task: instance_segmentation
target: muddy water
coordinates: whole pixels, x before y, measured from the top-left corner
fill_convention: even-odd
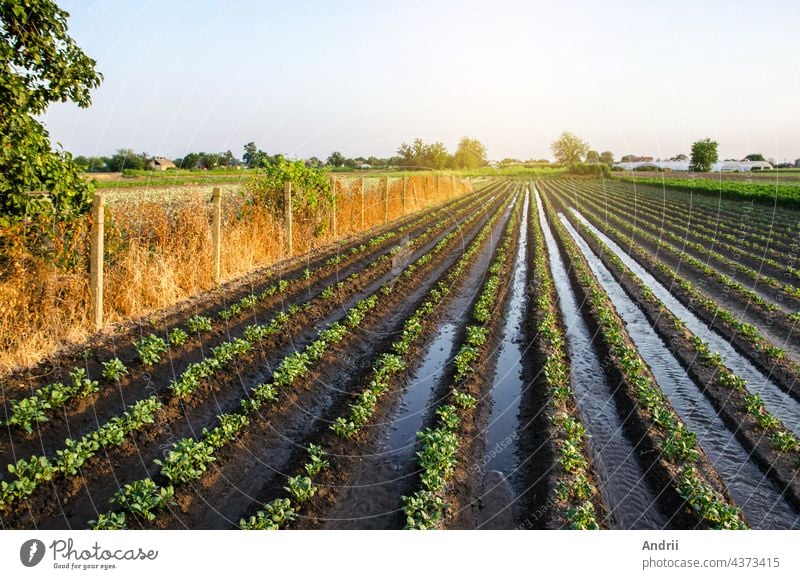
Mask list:
[[[519,464],[517,433],[519,429],[518,413],[522,394],[525,387],[523,376],[522,358],[525,346],[524,339],[524,317],[527,310],[526,287],[527,272],[528,220],[524,217],[521,223],[519,242],[515,260],[509,301],[505,313],[505,320],[502,331],[492,390],[492,410],[486,434],[488,455],[486,466],[487,470],[499,471],[507,478],[515,472]],[[523,215],[527,215],[529,208],[529,197],[526,193],[523,209]]]
[[[700,445],[725,482],[734,500],[741,508],[752,527],[759,529],[788,529],[800,527],[800,518],[783,498],[778,490],[761,470],[748,459],[748,454],[727,428],[706,397],[700,394],[696,386],[648,322],[644,315],[624,291],[562,213],[560,218],[586,258],[592,270],[625,324],[629,334],[639,352],[652,371],[657,383],[688,428],[696,433]]]
[[[536,193],[537,206],[548,252],[550,265],[559,300],[559,304],[565,324],[571,371],[571,382],[582,421],[590,434],[589,444],[592,460],[600,482],[600,490],[609,511],[609,527],[625,529],[661,529],[667,527],[668,521],[658,509],[656,497],[647,484],[644,472],[637,458],[637,450],[623,432],[621,419],[613,399],[611,387],[606,380],[599,356],[592,342],[592,335],[581,314],[579,305],[571,286],[568,274],[554,237],[545,216],[538,193]]]
[[[413,458],[416,447],[416,433],[421,429],[429,408],[435,407],[436,401],[431,398],[435,387],[442,379],[447,363],[455,353],[458,326],[449,321],[441,327],[436,337],[427,350],[422,364],[411,378],[410,386],[403,395],[398,412],[392,419],[390,431],[376,454],[365,458],[368,466],[359,473],[342,492],[337,505],[329,515],[325,528],[336,529],[384,529],[394,527],[402,507],[400,500],[404,488],[416,479],[416,470],[413,466]]]
[[[527,264],[529,191],[526,191],[522,212],[519,240],[499,347],[491,393],[492,409],[486,433],[486,453],[482,467],[489,473],[484,480],[483,495],[481,501],[484,507],[479,528],[508,528],[513,526],[516,497],[527,490],[523,482],[517,480],[521,459],[519,447],[520,418],[519,413],[521,398],[528,385],[524,381],[522,359],[525,348],[524,322],[527,309],[527,299],[526,284],[528,272]]]
[[[739,376],[747,381],[749,391],[760,393],[768,410],[780,418],[785,426],[797,434],[800,434],[800,405],[753,365],[728,342],[692,313],[659,282],[621,248],[586,219],[579,211],[572,209],[576,217],[603,241],[653,292],[671,312],[683,321],[694,334],[708,342],[712,351],[716,351],[724,356],[726,365]]]
[[[640,236],[635,236],[637,242],[647,251],[656,257],[662,254],[667,256],[663,259],[676,267],[679,274],[713,297],[720,306],[730,311],[738,321],[751,324],[759,330],[763,337],[784,350],[788,356],[796,362],[800,362],[800,345],[797,334],[800,328],[794,327],[788,331],[782,330],[778,324],[773,325],[765,316],[761,309],[755,306],[750,300],[738,297],[712,279],[708,284],[705,276],[694,271],[692,267],[684,265],[683,258],[676,258],[658,249],[654,244]],[[587,213],[592,213],[604,222],[608,222],[606,214],[611,209],[601,202],[596,208],[586,207]],[[571,194],[562,196],[567,199],[569,204],[575,206],[581,207],[581,198]],[[627,234],[619,230],[623,236]],[[726,276],[730,272],[723,272]]]
[[[350,479],[327,516],[324,529],[376,529],[397,528],[403,525],[401,495],[412,493],[418,480],[418,469],[414,460],[416,445],[416,434],[422,427],[431,409],[437,407],[441,401],[435,398],[443,380],[447,378],[448,365],[460,346],[459,339],[462,328],[466,325],[470,307],[476,292],[481,287],[501,232],[508,215],[508,210],[495,229],[490,242],[485,245],[465,279],[454,292],[435,337],[425,351],[422,362],[413,373],[396,409],[385,425],[386,434],[371,454],[363,455],[363,464]]]

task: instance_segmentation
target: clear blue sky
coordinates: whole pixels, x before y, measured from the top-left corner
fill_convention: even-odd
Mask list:
[[[360,1],[276,2],[243,0],[209,1],[58,0],[70,14],[70,32],[96,61],[105,78],[89,110],[58,104],[44,118],[54,140],[77,154],[106,154],[122,146],[177,158],[188,151],[231,151],[240,158],[244,142],[255,141],[264,151],[325,158],[334,149],[349,155],[392,155],[399,144],[416,136],[444,142],[452,150],[463,134],[481,139],[492,157],[550,157],[549,144],[563,130],[572,130],[600,150],[668,157],[688,150],[692,141],[709,136],[719,141],[723,159],[758,151],[777,160],[800,158],[800,1],[783,1],[493,1]]]

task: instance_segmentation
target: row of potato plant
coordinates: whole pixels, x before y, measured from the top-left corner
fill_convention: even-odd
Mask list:
[[[479,355],[486,342],[492,315],[498,309],[501,284],[507,284],[507,272],[503,269],[509,259],[514,236],[518,228],[520,213],[524,196],[520,195],[517,201],[489,269],[489,276],[482,288],[472,312],[473,323],[467,327],[466,337],[453,361],[455,369],[450,393],[445,402],[435,410],[434,426],[426,428],[416,434],[421,448],[416,454],[418,464],[421,470],[420,488],[411,495],[402,497],[407,529],[431,529],[441,523],[447,510],[446,495],[447,486],[456,470],[461,439],[459,428],[463,421],[473,418],[473,411],[477,404],[477,399],[462,389],[463,384],[475,374]]]
[[[769,318],[783,318],[787,325],[791,326],[800,319],[800,312],[786,314],[779,306],[767,301],[757,293],[745,287],[745,286],[688,254],[663,241],[658,237],[646,231],[611,213],[604,213],[602,207],[583,197],[583,205],[592,208],[617,225],[620,231],[627,232],[628,237],[641,237],[653,243],[657,248],[675,256],[691,266],[704,276],[715,280],[729,290],[740,299],[759,309]],[[607,221],[603,226],[606,231],[610,228]]]
[[[76,367],[70,374],[72,384],[57,382],[41,387],[29,396],[9,402],[10,412],[4,424],[31,434],[35,425],[49,420],[50,415],[72,399],[88,397],[100,391],[98,381],[87,379],[84,368]],[[305,269],[302,278],[295,280],[278,280],[260,293],[249,294],[223,310],[218,315],[220,319],[227,321],[244,311],[252,310],[260,300],[285,294],[299,281],[304,281],[328,268],[341,264],[344,260],[378,246],[428,221],[435,222],[452,210],[452,202],[425,213],[407,224],[373,237],[365,243],[355,246],[347,253],[336,254],[316,269]],[[188,341],[190,335],[197,335],[211,331],[213,323],[209,316],[193,315],[185,321],[186,330],[177,326],[166,332],[166,339],[151,333],[133,344],[142,366],[149,367],[159,363],[170,347],[180,347]],[[111,383],[116,383],[129,373],[129,368],[117,357],[103,363],[103,377]],[[481,198],[477,196],[466,204],[472,208]],[[459,200],[456,205],[464,204],[464,200]]]
[[[555,495],[562,509],[562,514],[573,529],[600,529],[595,504],[601,504],[598,490],[593,483],[594,475],[588,450],[586,429],[581,422],[571,384],[565,334],[558,314],[557,295],[548,261],[548,256],[541,224],[536,206],[532,201],[530,215],[531,246],[533,254],[531,296],[538,349],[547,357],[541,370],[549,396],[546,411],[553,426],[553,443],[562,469],[555,481]]]
[[[716,237],[700,233],[700,226],[693,224],[689,227],[685,221],[667,217],[661,213],[652,215],[637,204],[635,212],[629,210],[629,206],[620,202],[611,202],[607,198],[603,200],[603,205],[610,205],[614,214],[650,231],[654,235],[672,240],[672,247],[680,248],[685,252],[688,247],[698,254],[716,262],[732,271],[736,271],[756,282],[778,290],[787,297],[800,298],[800,288],[788,283],[784,283],[773,277],[767,275],[735,260],[726,257],[715,250],[707,248],[704,244],[689,239],[690,235],[707,241],[713,245],[723,245]],[[752,259],[766,263],[764,256],[757,256]],[[740,248],[732,246],[732,251],[743,253]],[[682,231],[686,234],[680,235],[674,231]]]
[[[330,427],[336,435],[346,439],[354,439],[376,410],[378,401],[390,389],[390,377],[406,369],[407,363],[406,357],[412,346],[419,342],[427,322],[441,305],[459,279],[466,273],[468,265],[492,230],[502,214],[505,205],[501,205],[483,227],[456,263],[448,272],[444,280],[440,280],[428,293],[426,301],[404,322],[400,340],[392,344],[392,351],[380,355],[373,365],[368,381],[369,386],[359,394],[356,401],[350,405],[347,415],[338,417]],[[288,479],[288,490],[292,496],[275,499],[266,503],[254,515],[240,520],[239,527],[243,529],[276,529],[284,527],[295,519],[305,500],[300,500],[293,488],[299,480],[303,480],[305,487],[313,488],[311,465],[306,463],[304,470],[308,476],[301,474]],[[465,403],[471,398],[462,394],[460,400]],[[294,515],[286,517],[289,507]],[[323,452],[321,448],[317,447],[319,453]]]
[[[771,341],[764,337],[754,325],[740,320],[729,310],[719,305],[716,301],[697,289],[692,283],[647,251],[631,237],[616,229],[605,227],[605,233],[615,239],[620,246],[627,248],[628,253],[643,267],[656,277],[660,277],[665,285],[681,289],[675,296],[687,306],[703,314],[703,318],[715,320],[717,326],[722,325],[726,329],[724,338],[745,343],[746,348],[762,354],[766,359],[762,364],[755,360],[762,370],[772,375],[784,388],[796,382],[800,382],[800,365],[790,358],[784,350],[774,345]],[[586,217],[602,229],[603,220],[591,211],[585,211]],[[781,368],[790,376],[788,385],[774,369]]]
[[[131,510],[126,507],[131,501],[114,500],[122,508],[144,520],[152,520],[157,510],[168,505],[164,502],[154,500],[153,496],[174,495],[175,486],[200,478],[216,458],[216,452],[238,438],[240,431],[249,425],[251,415],[260,411],[264,404],[276,401],[280,390],[291,386],[309,373],[314,365],[321,360],[333,344],[340,342],[347,335],[366,323],[369,312],[375,309],[381,297],[393,292],[393,281],[389,280],[379,290],[357,302],[345,315],[342,322],[334,322],[311,343],[302,350],[293,353],[283,359],[274,373],[272,382],[259,385],[253,389],[250,396],[242,401],[238,410],[217,416],[218,425],[210,430],[205,428],[198,439],[185,438],[174,443],[163,461],[158,461],[162,475],[170,481],[163,486],[137,481],[131,484],[147,491],[144,495],[136,497],[136,505],[154,505],[143,518],[140,507]],[[440,242],[431,250],[407,267],[411,267],[428,255],[441,252],[457,239],[459,233],[481,214],[475,212],[444,237],[445,243]],[[307,501],[316,491],[308,476],[300,476],[289,482],[291,492]],[[120,512],[102,513],[92,524],[95,529],[119,528],[124,520]],[[173,490],[164,491],[165,487]]]
[[[165,405],[156,394],[137,403],[137,407],[146,408],[149,415],[145,421],[131,422],[115,417],[77,441],[67,439],[63,450],[56,451],[57,456],[55,460],[42,456],[35,456],[28,459],[21,459],[8,466],[8,471],[17,477],[13,482],[0,481],[0,509],[7,508],[20,499],[31,495],[41,483],[51,480],[57,474],[72,476],[75,472],[64,470],[62,463],[81,466],[101,450],[121,444],[125,437],[144,425],[153,423],[157,414]],[[281,312],[267,324],[254,324],[246,328],[242,338],[235,338],[212,349],[212,355],[199,362],[190,364],[184,372],[169,384],[170,397],[187,398],[200,387],[200,380],[208,377],[228,366],[234,360],[250,351],[256,342],[278,333],[288,322],[290,318],[307,308],[306,304],[291,306],[287,312]],[[430,226],[422,234],[407,241],[358,272],[351,274],[346,281],[352,283],[359,275],[378,264],[389,260],[405,247],[413,247],[447,226],[447,222],[443,220]],[[119,443],[112,445],[95,445],[92,441],[107,428],[113,427],[116,432],[120,423],[127,427],[118,439]],[[331,285],[337,291],[341,290],[345,283],[341,281]],[[337,295],[334,291],[322,299],[332,299]],[[474,219],[479,213],[466,211]],[[451,232],[447,239],[453,239],[455,233]]]
[[[635,202],[637,221],[646,218],[652,223],[670,224],[677,230],[682,230],[689,236],[704,240],[733,252],[741,254],[761,263],[765,263],[791,277],[800,279],[800,270],[793,268],[784,262],[786,247],[776,247],[775,240],[762,234],[758,235],[758,242],[748,240],[744,231],[741,216],[736,227],[730,225],[717,214],[711,216],[699,213],[695,208],[685,209],[674,203],[665,203],[665,199],[653,200],[647,196],[637,195]],[[620,190],[607,186],[599,187],[593,184],[587,183],[581,185],[581,194],[591,196],[605,207],[629,209],[631,205],[629,188]],[[713,223],[713,227],[705,225],[706,222]]]
[[[633,281],[640,290],[643,298],[658,308],[659,316],[664,318],[679,333],[690,338],[685,345],[694,355],[695,363],[699,363],[711,370],[714,377],[722,386],[738,393],[735,399],[740,401],[740,411],[753,416],[758,426],[765,435],[769,436],[772,448],[777,451],[794,455],[795,463],[800,466],[800,458],[797,454],[800,444],[793,432],[786,428],[778,417],[767,411],[762,398],[758,393],[750,393],[747,388],[747,382],[727,367],[723,356],[717,352],[712,351],[708,343],[692,333],[683,321],[679,318],[661,302],[644,282],[629,269],[624,263],[594,232],[576,222],[576,228],[586,237],[591,238],[604,254],[606,260],[619,272],[620,276]]]
[[[465,272],[474,255],[478,252],[502,213],[498,210],[463,253],[456,264],[448,273],[447,278],[429,291],[426,301],[404,323],[400,339],[392,344],[392,351],[379,358],[372,370],[372,378],[367,389],[361,392],[357,401],[351,405],[349,415],[340,417],[330,426],[336,434],[344,438],[354,438],[374,413],[378,400],[388,389],[390,376],[398,373],[405,369],[404,358],[422,335],[426,327],[426,320],[430,319],[449,294],[454,284]]]
[[[611,355],[610,360],[637,395],[633,400],[641,409],[645,418],[649,421],[651,436],[657,441],[662,458],[678,469],[679,475],[676,491],[709,527],[721,529],[737,529],[746,528],[740,510],[719,493],[698,474],[696,464],[700,456],[696,433],[689,430],[669,404],[651,374],[647,365],[632,345],[623,324],[602,288],[590,270],[581,252],[544,197],[543,201],[550,224],[560,241],[568,262],[587,299],[590,312],[599,327],[599,337]]]

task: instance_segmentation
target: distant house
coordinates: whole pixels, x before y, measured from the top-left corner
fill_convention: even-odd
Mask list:
[[[161,158],[157,157],[152,160],[151,165],[152,170],[157,171],[165,171],[168,169],[173,169],[177,166],[170,160],[166,158]]]
[[[359,169],[366,170],[371,169],[371,165],[366,163],[362,163],[362,164],[357,165],[357,169]]]
[[[794,165],[796,168],[800,168],[800,159],[796,159],[794,163]]]

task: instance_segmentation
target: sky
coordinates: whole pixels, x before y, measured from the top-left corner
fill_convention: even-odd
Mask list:
[[[326,157],[335,149],[349,156],[392,156],[400,144],[416,137],[443,142],[452,152],[463,135],[483,141],[491,158],[551,158],[549,145],[563,131],[575,132],[597,150],[665,158],[689,151],[693,141],[708,137],[720,142],[720,158],[740,158],[755,151],[779,161],[800,158],[800,11],[800,1],[715,0],[496,1],[492,2],[418,0],[282,2],[247,0],[57,0],[70,14],[69,31],[105,77],[87,110],[65,102],[53,105],[43,118],[53,140],[75,154],[106,155],[121,147],[176,158],[190,151],[231,151],[240,158],[244,144],[252,140],[263,150],[299,158]]]

